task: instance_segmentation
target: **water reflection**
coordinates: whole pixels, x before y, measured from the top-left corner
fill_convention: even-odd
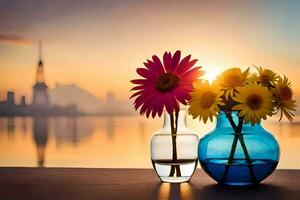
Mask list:
[[[114,121],[113,117],[109,117],[111,116],[107,117],[107,137],[111,140],[113,140],[114,136],[115,129],[114,126]]]
[[[147,136],[146,138],[146,123],[144,121],[140,121],[139,124],[139,130],[141,142],[141,144],[146,145],[148,144],[146,144],[148,140],[146,140]]]
[[[47,145],[48,139],[49,130],[48,129],[48,119],[45,117],[35,117],[33,120],[33,136],[34,142],[36,146],[37,152],[37,163],[38,167],[42,167],[44,166],[45,158],[45,150]]]
[[[22,118],[22,125],[21,126],[23,134],[25,134],[27,131],[28,125],[27,118],[23,117],[25,118]]]
[[[149,143],[152,133],[161,127],[161,119],[145,119],[138,116],[124,117],[88,117],[56,117],[42,118],[18,117],[0,118],[0,166],[17,166],[62,167],[106,167],[151,168]],[[274,134],[280,144],[281,150],[281,159],[279,164],[279,168],[300,169],[300,160],[296,159],[300,150],[300,123],[279,123],[270,121],[264,124],[265,128]],[[214,126],[212,124],[204,125],[198,123],[198,121],[191,121],[187,123],[201,136]],[[182,195],[188,195],[189,187],[183,185],[178,189]],[[164,196],[167,189],[163,189],[160,193]],[[173,190],[172,186],[161,186]]]
[[[15,131],[15,118],[13,117],[8,117],[7,126],[7,133],[10,138],[14,136],[13,135]]]
[[[78,134],[77,121],[77,117],[72,117],[67,119],[69,119],[69,120],[67,124],[68,128],[69,129],[70,129],[72,134],[70,135],[72,135],[71,140],[75,146],[76,146],[76,145],[78,142]]]
[[[56,148],[63,148],[62,146],[65,144],[71,144],[75,147],[83,140],[88,137],[92,134],[95,128],[94,124],[89,122],[85,120],[80,120],[79,122],[77,117],[54,117],[56,118],[52,118],[50,122],[49,122],[52,129],[51,132],[54,136],[56,144]]]

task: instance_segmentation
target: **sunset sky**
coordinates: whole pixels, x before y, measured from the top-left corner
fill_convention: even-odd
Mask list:
[[[0,97],[4,96],[6,90],[14,90],[17,96],[24,95],[31,96],[31,88],[34,82],[37,62],[38,40],[43,40],[43,56],[45,67],[46,81],[50,88],[54,87],[56,82],[65,84],[74,83],[101,98],[109,91],[113,91],[119,99],[128,99],[130,86],[129,80],[136,77],[135,68],[142,66],[143,62],[154,54],[161,55],[165,50],[173,52],[178,49],[182,50],[183,54],[192,54],[192,58],[199,58],[198,65],[203,66],[210,76],[227,68],[239,66],[245,68],[252,65],[264,66],[289,76],[297,93],[300,93],[300,85],[296,83],[300,75],[300,1],[294,0],[245,1],[241,0],[231,1],[179,1],[103,0],[102,1],[90,0],[83,1],[77,0],[53,0],[49,1],[33,0],[0,0]]]

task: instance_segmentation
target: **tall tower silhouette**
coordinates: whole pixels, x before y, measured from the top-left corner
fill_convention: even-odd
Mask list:
[[[36,82],[33,87],[33,97],[32,106],[39,109],[44,109],[48,107],[50,105],[48,93],[48,87],[45,82],[44,74],[44,70],[42,58],[42,44],[40,40],[39,45],[39,58],[37,70],[36,75]]]

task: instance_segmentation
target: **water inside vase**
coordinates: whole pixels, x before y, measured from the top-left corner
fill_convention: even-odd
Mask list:
[[[197,166],[198,159],[178,159],[175,163],[173,160],[163,159],[153,160],[152,158],[152,164],[158,175],[161,179],[163,181],[177,183],[175,182],[180,182],[189,181],[193,173]],[[177,177],[175,173],[172,177],[170,174],[172,166],[178,166],[180,170],[181,176]]]
[[[255,159],[251,160],[252,164],[249,165],[245,159],[234,159],[233,164],[228,164],[228,159],[209,159],[200,161],[201,167],[215,180],[220,183],[227,185],[233,185],[237,186],[250,185],[254,184],[253,181],[253,176],[251,176],[251,169],[254,175],[257,182],[258,183],[272,173],[276,168],[278,161],[263,159]],[[226,174],[227,169],[227,176]]]

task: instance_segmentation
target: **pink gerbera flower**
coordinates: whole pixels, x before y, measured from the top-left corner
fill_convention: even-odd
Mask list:
[[[170,52],[165,52],[163,56],[163,64],[161,61],[156,55],[152,56],[152,60],[148,60],[144,64],[146,68],[138,68],[137,73],[144,78],[131,80],[132,83],[138,85],[132,88],[132,90],[136,91],[130,98],[136,97],[134,104],[136,110],[140,108],[140,115],[146,114],[147,118],[152,113],[153,118],[157,115],[161,116],[165,107],[170,116],[175,111],[179,111],[179,102],[185,105],[190,98],[189,94],[192,90],[192,83],[200,76],[205,73],[199,69],[202,67],[193,67],[197,61],[196,59],[190,61],[191,54],[180,60],[181,55],[181,51],[176,51],[173,57]]]

